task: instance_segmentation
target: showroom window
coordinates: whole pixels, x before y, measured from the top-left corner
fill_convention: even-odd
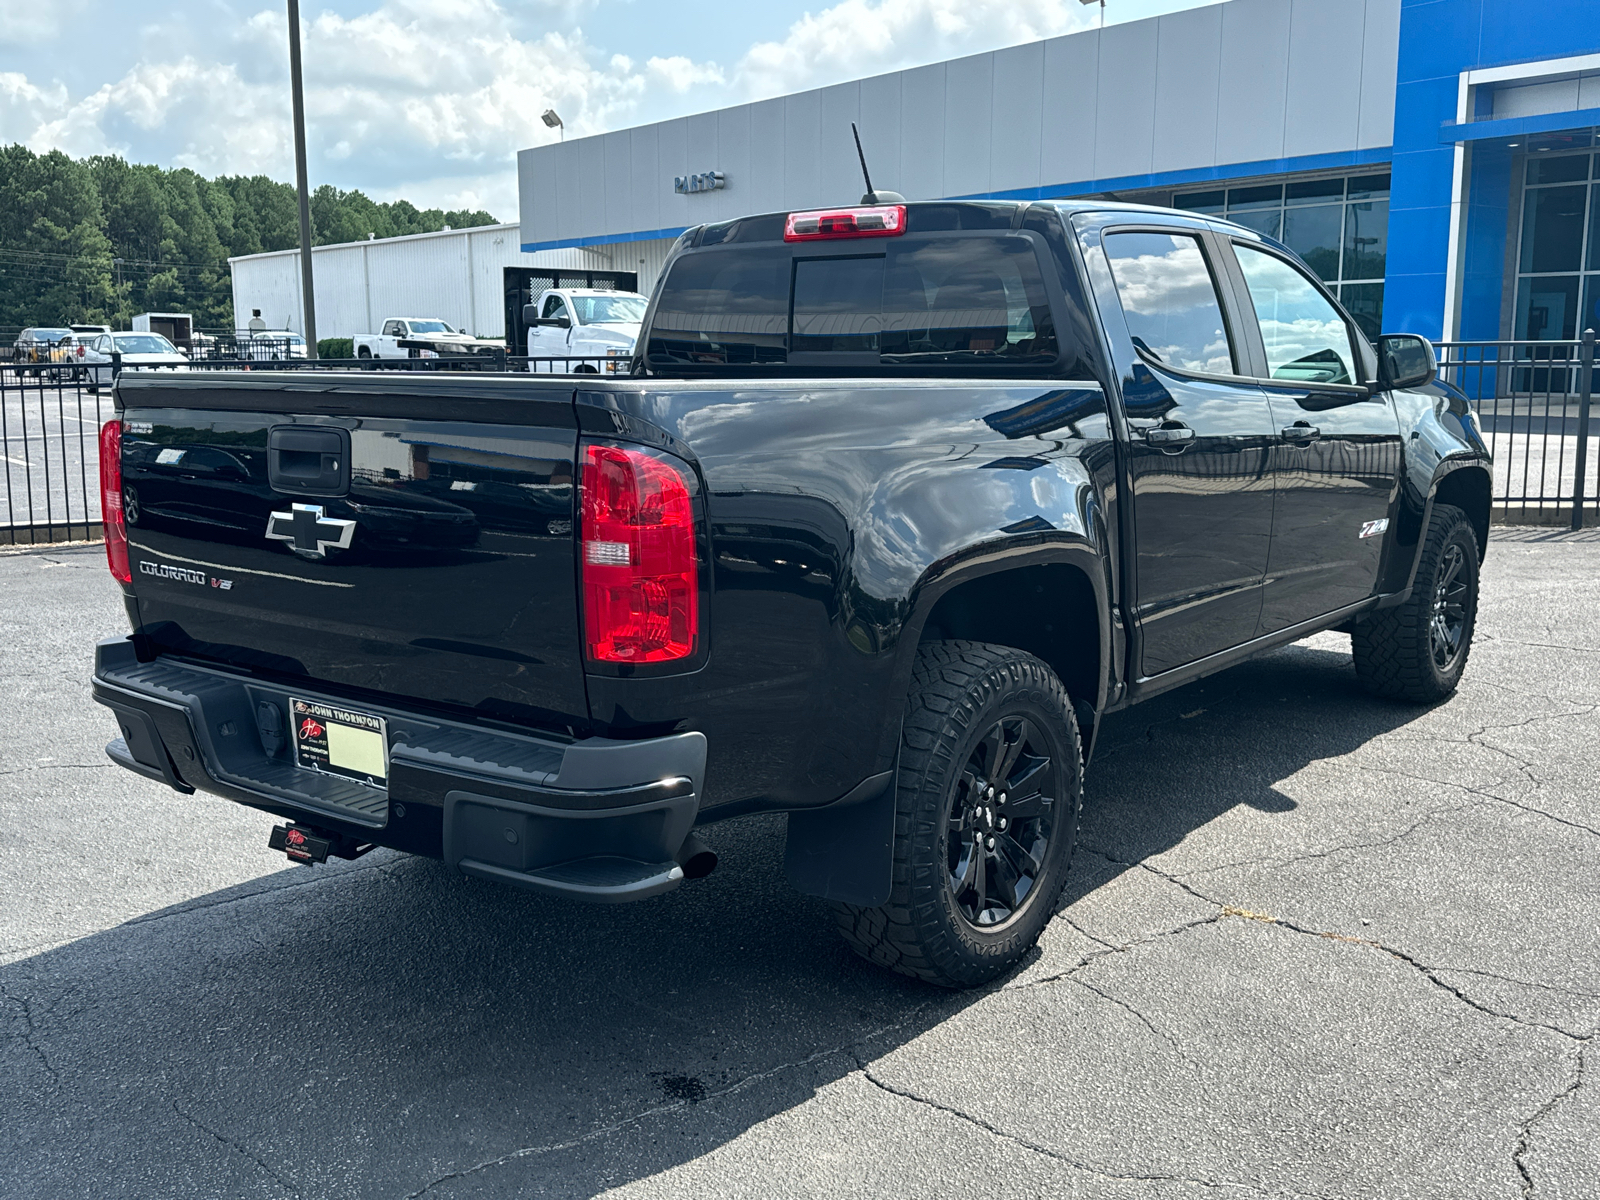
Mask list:
[[[1514,337],[1520,340],[1570,340],[1580,337],[1584,328],[1600,328],[1600,166],[1591,150],[1531,154],[1524,167],[1522,215],[1518,246],[1518,271]]]
[[[1172,206],[1192,212],[1219,215],[1281,241],[1300,256],[1337,296],[1369,338],[1375,339],[1381,331],[1389,206],[1390,175],[1386,173],[1315,179],[1217,189],[1175,195]]]

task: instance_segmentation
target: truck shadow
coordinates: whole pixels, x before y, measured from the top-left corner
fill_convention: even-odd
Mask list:
[[[986,993],[947,994],[858,962],[835,936],[824,904],[790,892],[782,877],[783,819],[760,817],[705,830],[724,859],[716,875],[652,902],[617,908],[582,907],[454,876],[435,862],[382,854],[343,868],[283,871],[0,968],[1,1060],[8,1083],[0,1108],[10,1152],[0,1157],[0,1195],[78,1194],[90,1176],[104,1195],[586,1196],[693,1160],[975,1003]],[[1241,804],[1271,813],[1295,807],[1274,786],[1311,761],[1343,754],[1416,718],[1420,710],[1371,702],[1357,691],[1347,654],[1298,646],[1111,718],[1091,773],[1083,842],[1125,863],[1138,863]],[[1076,870],[1066,903],[1107,877]]]

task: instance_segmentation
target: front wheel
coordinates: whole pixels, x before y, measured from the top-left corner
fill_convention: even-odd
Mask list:
[[[1451,505],[1435,505],[1410,596],[1404,604],[1380,611],[1354,627],[1351,638],[1354,663],[1358,678],[1370,692],[1386,698],[1429,704],[1447,698],[1457,688],[1470,654],[1478,603],[1480,554],[1476,534],[1464,511]]]
[[[1076,836],[1082,796],[1081,746],[1072,704],[1056,675],[1041,660],[1013,648],[976,642],[942,641],[920,647],[905,718],[897,783],[893,880],[889,902],[878,908],[833,904],[840,931],[855,950],[870,961],[924,981],[955,989],[980,985],[1010,969],[1031,949],[1051,916],[1064,882]]]

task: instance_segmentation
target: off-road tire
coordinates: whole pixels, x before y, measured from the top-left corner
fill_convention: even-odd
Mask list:
[[[870,962],[929,983],[956,989],[981,985],[1010,969],[1031,949],[1051,916],[1065,880],[1077,833],[1082,797],[1082,745],[1071,701],[1056,675],[1038,658],[1007,646],[951,640],[927,643],[918,649],[904,721],[897,780],[892,885],[889,901],[879,908],[832,903],[840,932],[855,951]],[[1008,920],[989,931],[962,915],[948,865],[951,812],[970,757],[996,723],[1019,715],[1026,718],[1050,750],[1055,769],[1053,822],[1037,880]]]
[[[1376,696],[1414,703],[1434,703],[1450,696],[1458,685],[1469,656],[1477,612],[1480,558],[1479,546],[1474,528],[1461,508],[1435,504],[1409,599],[1403,604],[1376,612],[1352,629],[1352,647],[1355,670],[1362,684]],[[1461,557],[1456,577],[1465,576],[1465,592],[1458,646],[1444,666],[1436,660],[1433,631],[1440,586],[1457,554]]]

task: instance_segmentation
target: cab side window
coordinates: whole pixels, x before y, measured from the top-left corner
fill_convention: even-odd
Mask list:
[[[399,322],[391,320],[385,323],[383,330],[382,335],[388,337],[400,336],[401,332],[399,326]]]
[[[1235,254],[1246,281],[1265,347],[1268,375],[1274,379],[1313,384],[1353,384],[1356,380],[1355,358],[1349,329],[1342,315],[1302,271],[1281,258],[1248,244],[1234,243]]]
[[[563,298],[559,295],[552,295],[546,298],[542,315],[543,319],[553,319],[562,317],[567,315]]]
[[[1104,235],[1103,243],[1134,346],[1155,361],[1189,371],[1218,375],[1235,375],[1238,371],[1213,273],[1197,236],[1178,232],[1123,232]]]

